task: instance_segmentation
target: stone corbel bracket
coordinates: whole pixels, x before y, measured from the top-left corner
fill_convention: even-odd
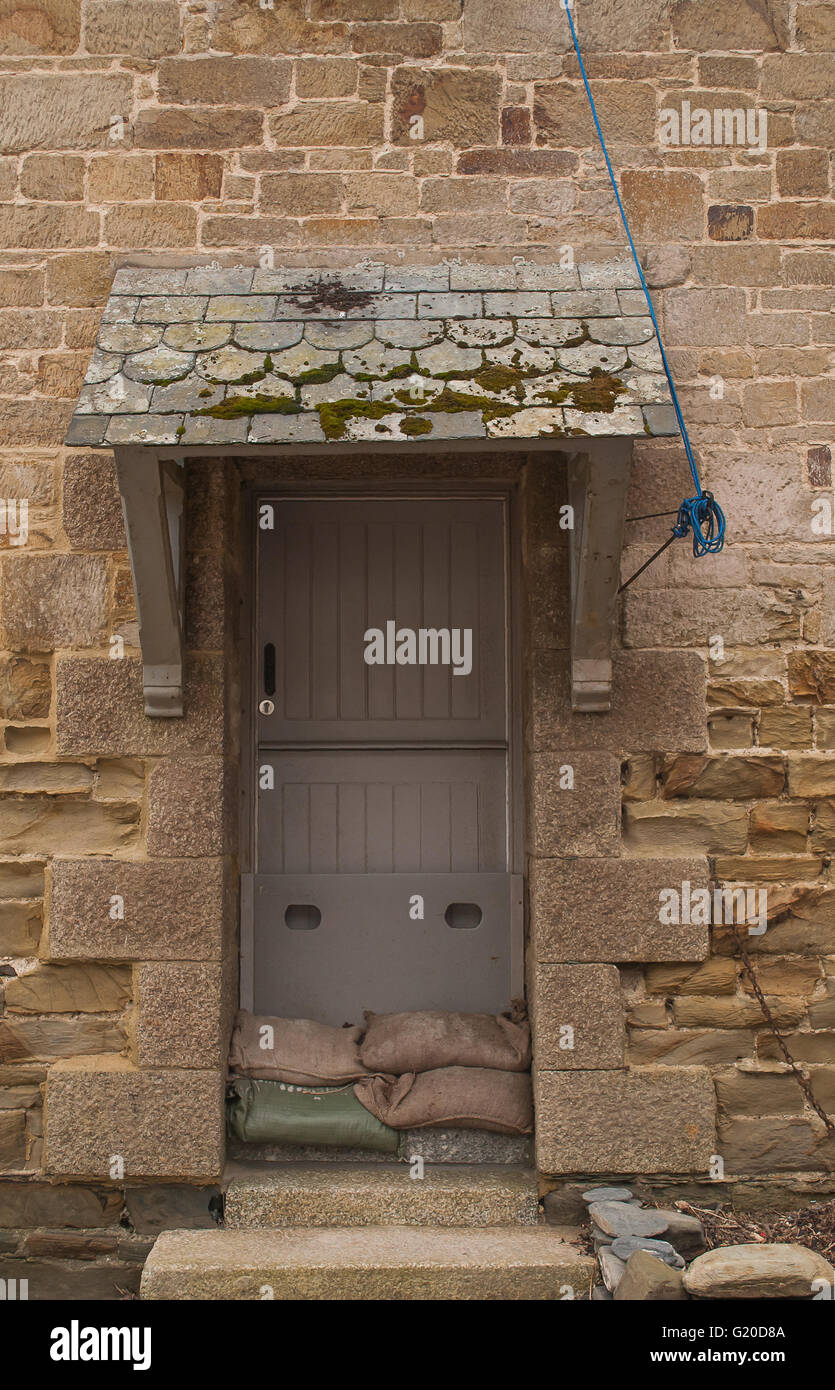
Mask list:
[[[124,517],[137,609],[142,652],[145,713],[153,717],[180,717],[183,713],[183,514],[184,488],[182,462],[160,459],[154,450],[144,447],[116,448],[115,461]]]
[[[571,708],[578,712],[605,712],[611,708],[612,656],[627,493],[630,476],[632,440],[596,440],[587,453],[568,456],[568,494],[573,513],[573,526],[570,532],[571,614]]]

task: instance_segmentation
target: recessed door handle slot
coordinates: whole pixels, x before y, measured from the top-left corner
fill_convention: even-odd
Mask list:
[[[450,928],[457,929],[471,930],[477,928],[482,920],[482,910],[476,903],[450,903],[447,908],[444,915],[445,921]]]
[[[321,912],[315,905],[307,904],[291,904],[285,909],[284,918],[285,924],[289,930],[314,930],[320,925],[322,918]]]

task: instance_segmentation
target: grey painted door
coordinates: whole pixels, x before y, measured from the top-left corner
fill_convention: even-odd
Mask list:
[[[259,505],[256,624],[256,793],[255,872],[244,885],[252,938],[244,962],[244,986],[256,1011],[340,1023],[359,1020],[363,1009],[382,1011],[420,1008],[503,1009],[512,994],[512,917],[518,909],[519,886],[509,873],[507,576],[509,547],[504,499],[316,498],[265,500]]]

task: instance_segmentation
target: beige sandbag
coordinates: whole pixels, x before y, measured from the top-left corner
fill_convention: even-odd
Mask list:
[[[403,1075],[392,1081],[372,1077],[354,1084],[354,1092],[358,1100],[384,1124],[396,1129],[415,1129],[433,1126],[455,1126],[515,1135],[530,1133],[533,1121],[531,1075],[499,1070],[469,1067],[449,1067],[416,1074]]]
[[[237,1015],[231,1043],[229,1065],[233,1073],[254,1079],[280,1081],[300,1085],[338,1085],[354,1081],[369,1074],[360,1057],[358,1043],[361,1032],[359,1025],[341,1028],[306,1019],[287,1019],[254,1015],[241,1010]]]
[[[529,1024],[525,1021],[516,1022],[507,1016],[469,1013],[423,1011],[417,1012],[377,1014],[365,1012],[366,1030],[360,1049],[363,1064],[370,1071],[400,1074],[460,1066],[515,1071],[529,1070],[531,1057]]]

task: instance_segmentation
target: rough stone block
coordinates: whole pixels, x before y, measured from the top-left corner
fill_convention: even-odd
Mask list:
[[[89,149],[99,147],[114,115],[129,115],[132,102],[132,78],[128,74],[36,73],[5,73],[0,96],[0,153],[27,152],[39,148]],[[32,209],[35,218],[44,218],[44,209]]]
[[[186,557],[185,595],[185,641],[187,649],[196,651],[223,650],[225,641],[227,612],[231,601],[229,572],[223,555],[200,552]]]
[[[136,119],[134,136],[136,147],[161,150],[182,148],[214,151],[245,146],[261,146],[263,117],[259,111],[231,107],[158,107],[141,109]]]
[[[291,63],[267,57],[190,57],[184,58],[168,58],[160,64],[158,82],[160,103],[253,106],[263,109],[284,105],[288,99],[290,89]]]
[[[620,759],[605,753],[566,753],[539,753],[534,757],[530,802],[530,825],[534,854],[539,856],[560,855],[598,856],[619,853],[621,786]]]
[[[584,91],[580,83],[564,81],[536,84],[534,91],[534,121],[538,142],[565,147],[592,148],[596,141],[595,130]],[[630,145],[655,143],[656,95],[651,85],[645,82],[611,81],[600,85],[595,98],[603,129],[617,131],[620,139]]]
[[[383,140],[383,105],[374,103],[313,101],[301,104],[289,113],[272,116],[269,121],[270,133],[277,146],[323,146],[332,147],[379,146]],[[212,141],[208,147],[216,148],[216,141]],[[261,143],[257,139],[245,143]],[[176,142],[185,144],[185,140]]]
[[[105,212],[105,238],[113,246],[130,250],[133,246],[191,248],[196,241],[197,215],[193,208],[182,203],[161,202],[157,203],[117,205]]]
[[[803,609],[809,602],[803,591],[782,589],[732,589],[713,592],[709,610],[699,589],[686,590],[629,590],[626,597],[624,628],[624,642],[629,647],[707,647],[712,635],[720,633],[727,645],[767,644],[800,637]],[[666,688],[663,693],[669,697],[670,689]]]
[[[689,172],[646,170],[625,170],[622,176],[623,198],[633,230],[642,240],[700,240],[704,231],[703,208],[703,185],[697,174]]]
[[[231,1009],[224,1007],[224,993],[221,967],[213,964],[177,963],[147,963],[137,968],[137,997],[138,1011],[135,1034],[138,1062],[141,1068],[166,1067],[193,1068],[224,1067],[231,1024]]]
[[[95,964],[55,966],[44,964],[33,970],[8,980],[4,993],[6,1009],[13,1013],[102,1013],[120,1011],[130,996],[130,971],[125,967],[107,966]]]
[[[84,176],[84,160],[79,156],[47,155],[35,155],[25,158],[21,173],[21,191],[26,198],[47,201],[79,201],[83,198]]]
[[[821,1123],[804,1117],[767,1115],[762,1117],[733,1116],[721,1121],[716,1150],[724,1159],[726,1176],[794,1171],[835,1171],[835,1140],[828,1136]]]
[[[830,4],[824,2],[819,4],[798,4],[796,16],[797,43],[808,52],[819,51],[831,53],[835,42],[835,17]]]
[[[64,796],[44,794],[0,798],[0,846],[6,851],[63,854],[116,852],[134,845],[140,834],[141,811],[137,804],[110,803],[106,804]]]
[[[612,711],[595,715],[572,713],[570,703],[568,653],[547,650],[534,653],[532,672],[533,699],[532,738],[535,749],[591,749],[621,752],[677,750],[681,752],[698,751],[706,746],[706,732],[704,706],[704,663],[698,654],[678,651],[615,652],[613,663]]]
[[[114,465],[110,456],[102,453],[71,455],[64,464],[62,498],[62,517],[64,528],[73,547],[84,550],[120,550],[125,548],[126,542],[123,518]]]
[[[53,1175],[109,1176],[114,1154],[122,1157],[125,1177],[216,1178],[222,1170],[224,1143],[223,1072],[166,1070],[138,1072],[123,1059],[90,1058],[87,1065],[66,1061],[51,1068],[47,1088],[45,1170]]]
[[[706,1066],[734,1063],[751,1057],[754,1050],[754,1032],[738,1030],[715,1030],[660,1028],[629,1028],[628,1059],[631,1065],[668,1064],[675,1067]]]
[[[150,59],[177,52],[180,46],[179,9],[174,0],[90,0],[85,9],[85,46],[91,54],[124,54],[144,59]]]
[[[735,851],[743,854],[748,842],[748,816],[746,807],[721,801],[687,801],[677,802],[647,801],[624,806],[624,844],[635,855],[717,854]]]
[[[155,1185],[128,1187],[125,1193],[125,1203],[132,1226],[137,1232],[155,1235],[165,1229],[212,1229],[217,1223],[209,1204],[219,1204],[220,1192],[217,1187],[196,1187],[189,1185]]]
[[[778,150],[776,165],[779,194],[784,197],[806,197],[826,194],[828,187],[828,152],[823,149]]]
[[[731,8],[721,0],[674,0],[672,7],[673,35],[678,47],[693,49],[698,52],[732,50],[756,51],[776,49],[780,46],[770,13],[774,7],[759,0],[741,0]]]
[[[510,9],[498,8],[487,0],[469,0],[464,9],[464,39],[468,52],[513,53],[563,52],[570,43],[568,26],[564,11],[547,0],[521,0]]]
[[[392,80],[393,108],[393,124],[392,137],[395,144],[413,146],[415,142],[410,121],[415,114],[422,117],[425,142],[450,140],[457,149],[475,145],[495,145],[498,141],[499,110],[501,85],[498,73],[490,70],[438,69],[403,67],[395,70]]]
[[[684,345],[714,347],[724,345],[733,346],[745,341],[745,295],[742,289],[720,290],[671,288],[665,293],[663,311],[666,340],[672,346]]]
[[[142,201],[152,198],[154,194],[154,169],[152,156],[114,154],[95,157],[90,164],[88,189],[90,201],[94,205],[110,202],[128,202],[136,200]]]
[[[25,1122],[25,1110],[1,1110],[0,1115],[0,1171],[22,1168],[25,1162],[26,1151]]]
[[[56,662],[57,701],[56,742],[59,753],[94,753],[113,756],[170,754],[175,752],[208,754],[221,751],[223,736],[223,703],[224,665],[222,657],[194,656],[185,662],[184,718],[164,720],[148,718],[144,712],[140,661],[128,658],[118,661],[99,658],[67,657]]]
[[[9,764],[0,768],[0,791],[19,793],[42,793],[49,794],[70,793],[83,794],[90,790],[93,780],[92,769],[83,764],[26,761]]]
[[[200,201],[207,198],[219,198],[221,193],[224,160],[220,155],[187,152],[170,152],[156,155],[154,194],[157,200],[170,201]]]
[[[44,880],[44,861],[6,859],[0,861],[0,901],[11,898],[17,899],[43,896]]]
[[[219,960],[222,953],[223,925],[235,920],[230,883],[225,886],[221,860],[190,860],[163,862],[127,862],[87,859],[53,861],[49,940],[50,959],[151,960]],[[124,916],[114,921],[110,915],[116,895],[122,900]]]
[[[828,797],[835,796],[835,764],[828,754],[791,754],[788,759],[789,769],[788,778],[790,795],[800,797]]]
[[[122,1196],[120,1191],[99,1189],[72,1184],[54,1186],[46,1183],[0,1181],[0,1229],[37,1227],[89,1229],[117,1225],[122,1205]]]
[[[47,293],[50,304],[82,308],[99,308],[107,299],[112,278],[114,258],[111,252],[86,251],[73,252],[51,257],[47,263],[46,275]]]
[[[106,1020],[83,1018],[64,1018],[44,1019],[7,1016],[0,1024],[0,1063],[10,1064],[35,1059],[50,1060],[107,1053],[119,1053],[125,1046],[125,1036],[116,1024]]]
[[[6,901],[0,904],[0,956],[19,957],[33,956],[37,953],[42,924],[42,911],[40,903]]]
[[[632,0],[598,0],[594,7],[582,15],[581,41],[584,53],[600,52],[610,54],[615,46],[618,53],[667,50],[670,27],[668,0],[644,0],[638,5]]]
[[[204,759],[165,759],[156,765],[149,779],[148,848],[150,854],[165,857],[204,857],[224,854],[231,846],[234,810],[232,791],[222,758]]]
[[[758,1073],[734,1069],[717,1074],[714,1078],[720,1110],[732,1113],[759,1116],[774,1114],[798,1114],[803,1110],[804,1098],[795,1078],[790,1074]]]
[[[92,556],[56,555],[20,556],[6,558],[3,568],[2,587],[3,622],[9,645],[23,650],[47,651],[60,646],[96,646],[104,637],[107,614],[108,584],[107,566],[103,558]]]
[[[23,0],[6,0],[0,11],[0,51],[9,56],[25,56],[31,54],[72,54],[78,46],[81,26],[81,0],[40,0],[36,8]]]
[[[706,862],[702,859],[597,859],[533,861],[531,884],[532,938],[538,962],[574,962],[681,961],[705,959],[709,950],[707,926],[661,923],[662,890],[674,889],[683,895],[682,884],[689,881],[692,890],[709,885]]]
[[[535,1076],[535,1103],[537,1115],[537,1168],[543,1173],[579,1172],[605,1174],[707,1171],[710,1155],[715,1152],[715,1094],[708,1069],[653,1068],[648,1070],[573,1072],[542,1071]]]
[[[8,1258],[0,1262],[0,1280],[28,1280],[28,1297],[30,1301],[104,1302],[124,1300],[126,1296],[137,1296],[142,1272],[138,1267],[114,1261],[98,1264],[81,1263],[76,1259],[65,1260]]]
[[[618,1068],[624,1066],[624,1029],[622,996],[619,973],[615,966],[578,964],[539,965],[536,970],[533,1006],[533,1023],[536,1066],[544,1070],[584,1070]],[[569,1036],[562,1032],[567,1027],[573,1031]]]
[[[49,713],[51,693],[51,679],[48,665],[21,657],[0,658],[0,717],[13,720],[23,720],[31,718],[45,718]]]

